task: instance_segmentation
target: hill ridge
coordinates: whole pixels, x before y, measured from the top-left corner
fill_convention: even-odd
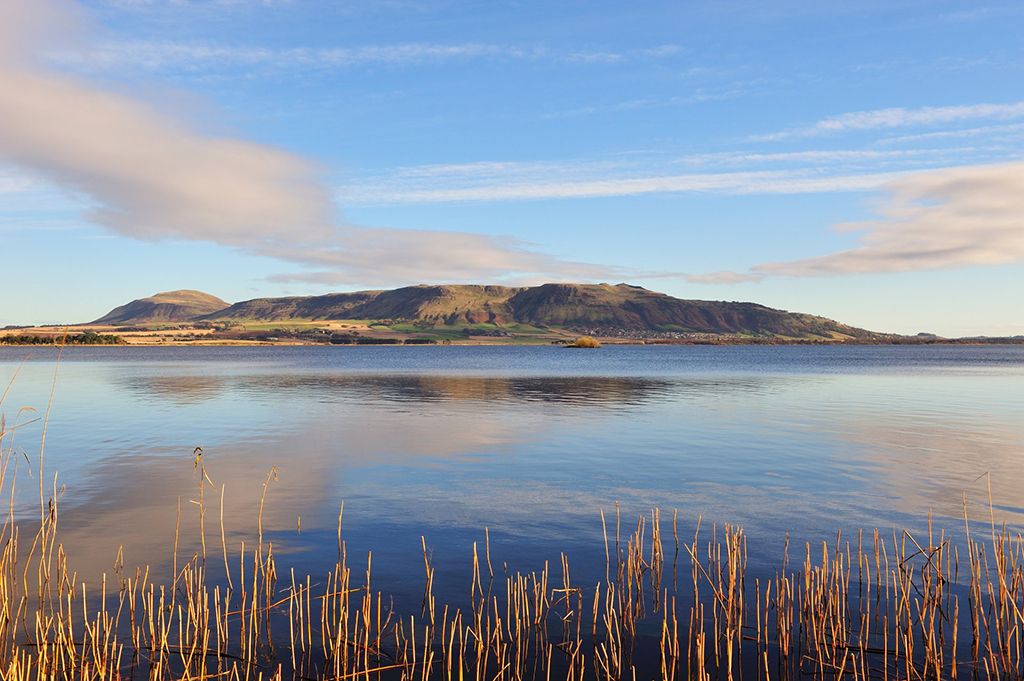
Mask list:
[[[153,321],[261,322],[367,320],[412,323],[422,327],[490,324],[498,327],[520,324],[543,328],[560,328],[584,331],[644,331],[748,335],[787,338],[866,339],[882,337],[878,334],[819,316],[776,309],[756,303],[681,299],[627,283],[611,284],[550,283],[527,287],[475,284],[422,284],[393,289],[330,293],[321,295],[257,298],[230,305],[210,295],[190,290],[168,292],[140,299],[111,311],[95,323],[129,324]]]
[[[355,319],[376,319],[447,325],[488,323],[500,326],[519,323],[543,327],[564,327],[584,329],[612,329],[765,335],[783,337],[864,338],[872,336],[871,332],[814,315],[787,312],[751,302],[685,300],[630,284],[606,284],[548,283],[530,287],[469,284],[424,284],[389,290],[374,290],[301,297],[258,299],[243,301],[204,317],[209,321],[252,320],[265,321]]]

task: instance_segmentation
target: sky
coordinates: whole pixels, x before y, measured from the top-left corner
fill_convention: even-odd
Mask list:
[[[746,301],[820,315],[876,331],[952,335],[1024,335],[1024,6],[1017,2],[845,2],[384,0],[0,0],[0,246],[6,278],[0,325],[86,322],[125,302],[166,290],[199,289],[233,302],[259,297],[313,294],[429,283],[627,282],[683,298]]]

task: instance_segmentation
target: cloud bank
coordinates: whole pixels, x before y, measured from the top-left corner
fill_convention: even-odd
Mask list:
[[[769,276],[805,277],[942,270],[978,266],[994,266],[1024,262],[1024,162],[951,168],[905,176],[886,184],[889,199],[879,211],[880,219],[839,225],[835,229],[847,232],[862,232],[857,247],[831,254],[788,262],[762,263],[744,273],[726,272],[686,277],[693,281],[707,283],[730,283],[762,279]]]
[[[609,272],[604,268],[567,263],[532,251],[524,244],[475,234],[358,229],[342,224],[319,167],[296,155],[264,145],[194,132],[183,122],[142,101],[104,89],[94,82],[57,71],[37,61],[36,53],[89,31],[77,15],[77,6],[62,0],[0,0],[0,92],[9,93],[0,98],[0,158],[27,169],[84,198],[91,205],[85,217],[121,236],[145,240],[174,239],[208,241],[307,266],[333,268],[323,276],[342,280],[408,283],[428,277],[443,280],[557,274],[567,271]],[[468,267],[459,260],[470,256],[477,265]]]
[[[375,228],[348,230],[330,250],[299,246],[275,247],[264,254],[318,267],[318,271],[280,275],[272,278],[278,281],[301,281],[324,284],[347,284],[388,281],[419,283],[438,282],[475,282],[500,280],[506,283],[520,285],[560,281],[622,280],[629,274],[620,268],[563,260],[532,250],[530,245],[509,237],[499,238],[470,233]],[[410,254],[396,258],[396,254]]]
[[[100,205],[89,210],[87,217],[121,235],[146,239],[173,238],[198,239],[239,246],[270,242],[285,236],[282,229],[289,225],[302,240],[319,241],[331,237],[334,208],[326,191],[316,183],[317,169],[295,156],[270,148],[235,140],[198,135],[144,104],[120,95],[101,91],[64,76],[24,70],[0,69],[0,88],[18,95],[0,99],[0,151],[14,162],[32,168],[65,186],[86,194]]]

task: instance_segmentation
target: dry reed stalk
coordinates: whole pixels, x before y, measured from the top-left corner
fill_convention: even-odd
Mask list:
[[[215,486],[197,456],[199,551],[179,565],[180,499],[170,588],[151,582],[148,570],[125,576],[122,553],[116,557],[112,582],[104,575],[94,590],[70,570],[57,531],[59,491],[55,480],[40,503],[40,524],[27,555],[18,555],[19,534],[12,503],[0,533],[0,668],[3,679],[111,679],[138,674],[151,680],[276,678],[522,681],[526,679],[582,679],[592,674],[604,681],[652,676],[663,680],[735,678],[752,671],[756,678],[957,679],[961,672],[989,678],[1019,678],[1024,644],[1024,538],[996,525],[990,504],[990,542],[972,537],[964,498],[965,537],[960,545],[928,519],[927,536],[902,531],[883,541],[877,532],[844,543],[841,533],[817,552],[807,543],[802,564],[788,568],[788,535],[781,568],[771,580],[756,576],[748,593],[746,535],[739,527],[713,525],[703,548],[698,517],[692,544],[682,544],[691,561],[691,587],[677,591],[675,565],[679,549],[677,513],[673,513],[674,558],[672,588],[664,578],[665,554],[659,509],[638,517],[635,530],[621,537],[621,512],[617,504],[614,567],[606,518],[599,512],[606,560],[604,580],[584,589],[571,580],[569,556],[561,554],[561,578],[551,585],[548,566],[530,573],[504,571],[504,585],[495,584],[488,527],[482,558],[473,544],[469,609],[436,603],[433,557],[421,536],[425,580],[420,616],[399,616],[381,591],[371,590],[372,554],[368,554],[363,582],[354,586],[338,516],[338,559],[322,583],[289,570],[290,585],[278,594],[274,544],[264,542],[262,513],[275,468],[267,475],[257,514],[257,541],[249,554],[240,542],[237,605],[223,518],[225,486]],[[207,573],[204,516],[206,484],[218,491],[224,571],[222,584]],[[0,493],[11,493],[16,483],[13,432],[0,418]],[[958,583],[960,552],[965,550],[970,579]],[[676,615],[680,603],[690,612],[681,627]],[[486,561],[490,582],[484,590],[481,563]],[[971,628],[961,636],[961,609]]]

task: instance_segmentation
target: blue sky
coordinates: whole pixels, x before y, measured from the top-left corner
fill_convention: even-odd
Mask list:
[[[558,2],[372,1],[0,0],[0,89],[0,227],[8,285],[0,324],[84,321],[128,300],[171,289],[196,288],[229,300],[442,282],[625,281],[686,298],[754,301],[882,331],[1024,335],[1024,42],[1024,8],[1018,3],[910,2]]]

